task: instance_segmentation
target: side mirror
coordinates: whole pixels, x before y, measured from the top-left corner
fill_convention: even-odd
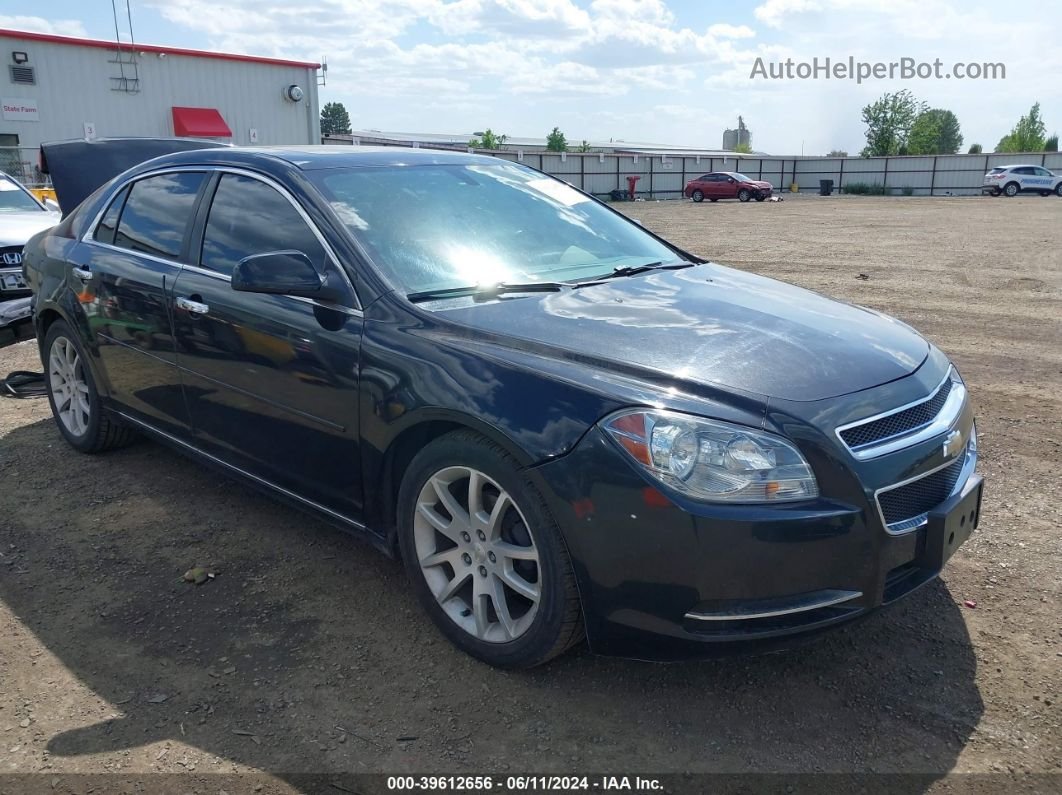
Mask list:
[[[233,290],[254,293],[287,295],[329,301],[341,301],[345,293],[331,284],[331,280],[318,272],[309,258],[303,252],[294,250],[283,250],[249,256],[240,261],[232,272],[231,285]]]

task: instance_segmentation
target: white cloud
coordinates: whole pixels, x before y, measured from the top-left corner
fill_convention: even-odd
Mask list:
[[[756,36],[755,31],[745,25],[736,26],[724,23],[712,24],[708,29],[709,35],[719,38],[750,38]]]
[[[49,20],[34,16],[20,16],[0,15],[0,27],[12,29],[51,34],[83,37],[87,35],[84,27],[80,21],[71,19]]]

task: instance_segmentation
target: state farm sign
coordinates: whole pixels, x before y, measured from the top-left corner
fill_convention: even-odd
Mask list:
[[[3,119],[7,121],[24,121],[35,122],[39,121],[39,111],[36,99],[22,99],[0,98],[0,104],[2,104],[2,109]]]

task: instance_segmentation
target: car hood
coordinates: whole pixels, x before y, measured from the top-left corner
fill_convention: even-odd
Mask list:
[[[838,302],[781,282],[713,264],[614,279],[598,285],[537,296],[504,298],[487,304],[466,305],[445,311],[445,316],[469,328],[490,334],[502,345],[529,347],[606,369],[611,366],[662,373],[677,381],[728,388],[786,400],[812,401],[862,390],[906,376],[918,368],[929,353],[929,344],[907,325],[871,310]]]
[[[31,210],[27,211],[0,211],[0,247],[22,246],[35,234],[59,223],[60,217],[59,213]]]
[[[757,180],[749,180],[742,183],[741,184],[747,185],[759,188],[769,188],[773,187],[771,183],[767,181]]]

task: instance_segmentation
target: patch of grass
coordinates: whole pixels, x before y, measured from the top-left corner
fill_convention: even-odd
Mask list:
[[[850,182],[844,186],[843,191],[847,194],[881,196],[886,195],[886,189],[884,185],[880,183]]]

